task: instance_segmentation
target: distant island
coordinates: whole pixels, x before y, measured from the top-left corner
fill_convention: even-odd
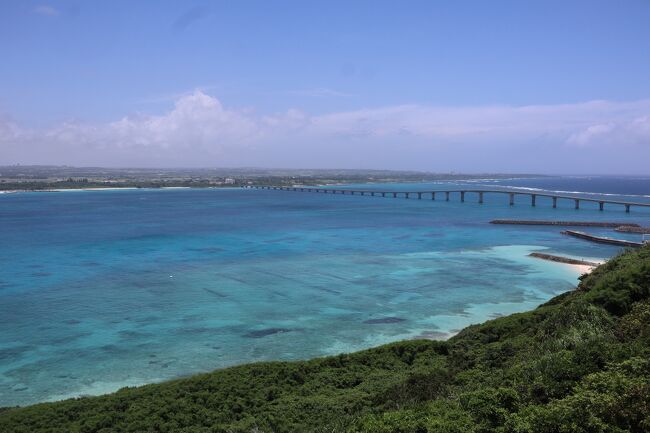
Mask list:
[[[277,186],[302,185],[315,185],[380,182],[420,182],[448,180],[496,179],[545,177],[537,174],[514,174],[484,173],[480,174],[436,173],[412,171],[319,169],[321,170],[241,168],[185,169],[117,168],[52,166],[32,166],[13,165],[0,167],[0,191],[36,191],[68,189],[121,188],[154,188],[177,187],[207,188],[222,187],[237,187],[251,185],[273,185]]]
[[[650,432],[650,416],[647,409],[650,402],[650,245],[614,258],[583,276],[577,289],[560,295],[530,312],[514,314],[469,327],[447,341],[412,340],[395,343],[359,352],[299,362],[268,362],[244,365],[163,383],[123,389],[113,394],[0,410],[0,431],[13,433],[78,432],[216,432],[251,433],[274,432],[337,432],[362,433],[419,432],[511,432],[526,433],[549,432]]]

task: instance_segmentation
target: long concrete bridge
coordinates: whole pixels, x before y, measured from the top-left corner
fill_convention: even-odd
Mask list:
[[[515,205],[515,196],[523,196],[529,198],[531,206],[536,206],[538,197],[552,198],[552,207],[556,209],[558,200],[568,200],[573,202],[576,209],[580,209],[580,202],[598,203],[600,212],[604,210],[605,204],[610,205],[623,206],[626,212],[630,212],[631,207],[650,207],[650,203],[598,199],[546,193],[511,190],[461,189],[430,191],[392,191],[324,188],[320,187],[295,187],[273,186],[246,186],[243,188],[317,193],[332,194],[371,196],[380,197],[429,199],[433,200],[444,195],[444,200],[449,201],[452,194],[457,195],[461,202],[465,202],[467,193],[475,195],[479,204],[484,203],[484,194],[500,194],[509,196],[509,205]]]

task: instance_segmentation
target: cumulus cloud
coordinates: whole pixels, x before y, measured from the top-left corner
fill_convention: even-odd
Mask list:
[[[214,166],[239,165],[315,167],[406,168],[437,170],[575,172],[576,164],[591,159],[588,170],[592,172],[619,172],[643,170],[650,155],[650,101],[617,102],[599,101],[571,104],[516,106],[440,107],[416,105],[402,105],[314,115],[293,108],[281,113],[265,114],[225,107],[217,98],[198,90],[178,98],[171,111],[158,115],[136,114],[103,124],[68,122],[46,130],[22,129],[14,122],[0,119],[1,162],[150,166]]]

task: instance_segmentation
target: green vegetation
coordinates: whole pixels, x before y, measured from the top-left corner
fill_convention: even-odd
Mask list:
[[[557,297],[531,312],[516,314],[469,327],[448,341],[405,341],[351,354],[299,362],[279,362],[245,365],[175,381],[121,390],[111,395],[83,398],[0,411],[0,432],[187,432],[347,432],[351,433],[500,432],[524,433],[565,432],[650,432],[650,245],[636,251],[622,254],[583,278],[577,290]]]

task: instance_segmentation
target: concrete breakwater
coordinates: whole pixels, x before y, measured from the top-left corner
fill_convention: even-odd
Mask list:
[[[529,256],[546,260],[568,264],[577,265],[598,266],[599,264],[595,262],[586,261],[560,256],[543,253],[535,252],[531,252]]]
[[[639,247],[643,246],[643,243],[605,237],[596,236],[588,234],[583,232],[570,230],[560,232],[563,234],[587,240],[600,243],[631,247]]]
[[[627,225],[620,226],[615,228],[615,231],[619,232],[628,233],[646,234],[650,234],[650,227],[641,227],[637,225],[625,224]]]
[[[499,219],[490,221],[491,224],[529,225],[540,225],[563,226],[572,226],[595,227],[617,228],[622,226],[631,227],[639,227],[638,224],[623,223],[615,222],[601,222],[579,221],[559,221],[537,220],[515,220]]]

